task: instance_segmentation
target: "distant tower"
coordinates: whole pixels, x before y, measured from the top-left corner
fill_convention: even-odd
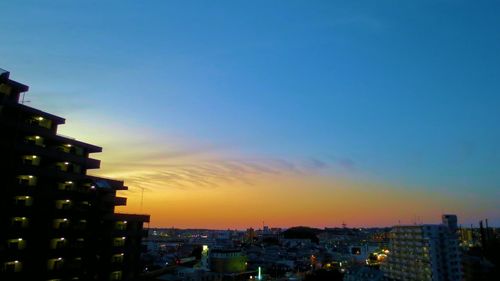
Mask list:
[[[487,240],[486,241],[486,236],[485,231],[483,226],[483,222],[482,219],[479,223],[480,228],[480,232],[481,240],[482,247],[485,247]]]
[[[452,232],[456,232],[458,228],[458,223],[457,216],[455,215],[449,214],[445,214],[443,215],[442,216],[442,223],[448,227]]]

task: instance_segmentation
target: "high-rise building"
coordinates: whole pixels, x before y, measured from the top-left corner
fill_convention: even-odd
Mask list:
[[[28,87],[9,78],[9,72],[0,69],[0,280],[134,280],[140,271],[139,258],[142,249],[141,240],[147,233],[143,228],[143,223],[149,221],[149,215],[139,215],[119,214],[114,212],[115,206],[126,205],[126,198],[116,196],[116,190],[127,190],[124,182],[87,175],[87,170],[100,168],[100,161],[89,157],[91,153],[102,152],[100,147],[57,134],[58,126],[66,121],[62,118],[25,105],[20,98],[27,91]]]
[[[386,260],[381,266],[381,268],[387,278],[394,280],[418,280],[423,281],[427,280],[438,281],[457,281],[462,279],[461,261],[458,238],[456,233],[457,227],[457,217],[454,215],[442,215],[442,224],[436,225],[424,225],[394,226],[391,232],[391,238],[389,248],[390,252]]]

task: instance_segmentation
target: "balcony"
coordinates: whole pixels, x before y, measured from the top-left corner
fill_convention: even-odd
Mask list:
[[[123,197],[115,197],[114,201],[114,205],[117,206],[125,206],[127,202],[127,198]]]
[[[78,155],[62,151],[56,146],[51,146],[45,147],[29,143],[18,144],[17,149],[25,155],[38,155],[43,157],[43,158],[52,160],[54,162],[60,161],[61,162],[69,162],[83,166],[86,169],[96,169],[100,167],[100,160],[89,158],[82,155]],[[31,158],[26,160],[32,160]]]

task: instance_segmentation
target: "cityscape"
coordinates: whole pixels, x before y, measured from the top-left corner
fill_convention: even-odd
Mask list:
[[[498,31],[500,4],[491,2],[427,1],[396,4],[390,1],[349,3],[334,1],[179,2],[171,1],[49,2],[28,1],[24,7],[6,1],[1,4],[4,39],[0,47],[0,281],[31,280],[54,281],[78,280],[173,281],[327,280],[358,281],[449,281],[500,280],[500,64]]]

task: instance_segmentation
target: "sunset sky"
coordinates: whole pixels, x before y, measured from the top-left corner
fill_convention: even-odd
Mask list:
[[[385,226],[418,222],[437,223],[442,213],[457,213],[460,224],[467,225],[488,217],[492,225],[500,226],[500,50],[500,2],[487,1],[322,1],[42,1],[0,1],[0,67],[10,71],[12,79],[30,86],[28,105],[67,118],[59,132],[103,147],[105,152],[91,156],[102,160],[102,167],[91,174],[124,180],[130,191],[120,193],[128,198],[128,206],[116,208],[119,212],[151,213],[151,226],[215,228],[240,228],[269,226],[286,227],[295,225],[324,226]],[[141,207],[141,188],[144,196]]]

